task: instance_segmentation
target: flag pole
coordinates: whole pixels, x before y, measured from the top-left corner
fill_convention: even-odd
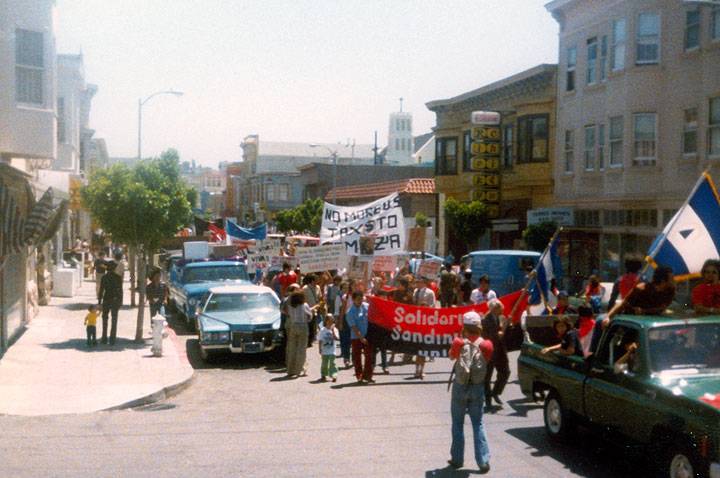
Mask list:
[[[533,280],[537,281],[536,277],[537,275],[537,269],[540,265],[548,252],[551,246],[558,236],[563,230],[563,226],[559,226],[556,230],[549,241],[538,262],[534,269],[530,272],[528,276],[529,276],[520,296],[515,302],[511,311],[510,317],[514,317],[517,307],[522,301],[528,293],[528,289],[530,286]],[[541,292],[541,297],[547,309],[547,306]]]

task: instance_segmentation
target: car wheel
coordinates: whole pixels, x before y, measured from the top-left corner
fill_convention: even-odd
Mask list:
[[[671,478],[694,478],[701,476],[700,469],[696,456],[688,446],[677,443],[668,448],[666,453],[665,468],[662,475]]]
[[[186,310],[183,311],[183,315],[187,327],[190,332],[194,332],[196,331],[195,320],[194,318],[190,318],[190,317]]]
[[[543,415],[546,432],[551,439],[559,441],[567,438],[572,427],[571,420],[568,413],[563,406],[560,398],[556,391],[551,391],[545,398]]]
[[[210,363],[215,359],[217,355],[215,351],[206,349],[199,345],[199,342],[198,345],[200,353],[200,357],[204,363]]]

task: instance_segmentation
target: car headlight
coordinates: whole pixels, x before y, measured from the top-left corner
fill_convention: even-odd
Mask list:
[[[221,343],[224,343],[229,342],[230,338],[230,336],[229,332],[219,332],[221,333],[217,333],[217,341]]]
[[[230,338],[229,332],[203,332],[202,339],[203,343],[225,343],[229,342]]]

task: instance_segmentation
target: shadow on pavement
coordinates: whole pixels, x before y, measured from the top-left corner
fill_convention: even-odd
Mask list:
[[[549,441],[542,427],[509,429],[505,432],[526,443],[531,456],[548,456],[563,464],[571,473],[591,478],[626,478],[642,476],[648,476],[649,470],[649,464],[638,454],[633,452],[632,448],[626,448],[618,444],[607,442],[589,430],[583,429],[578,430],[567,443],[556,443]]]
[[[389,386],[408,385],[429,385],[446,384],[446,381],[427,381],[418,380],[414,381],[392,382],[376,382],[372,384],[362,384],[362,385],[357,382],[353,382],[344,384],[334,385],[329,388],[340,389],[348,387],[366,386],[367,387]]]
[[[116,352],[128,349],[140,350],[146,347],[145,342],[139,343],[129,339],[117,338],[114,345],[100,343],[99,338],[97,346],[88,347],[85,338],[77,338],[55,343],[44,344],[45,347],[55,350],[67,350],[72,349],[87,352]]]
[[[538,402],[534,402],[527,398],[523,398],[519,399],[508,400],[506,403],[514,412],[508,415],[509,416],[527,417],[529,411],[534,409],[543,408],[542,403]]]
[[[478,471],[472,472],[469,470],[460,469],[456,470],[449,466],[444,467],[446,468],[440,468],[426,471],[425,478],[450,478],[467,477],[471,474],[476,474]]]

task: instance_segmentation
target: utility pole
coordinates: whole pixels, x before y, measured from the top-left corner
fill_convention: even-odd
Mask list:
[[[374,157],[374,165],[377,165],[381,163],[379,163],[378,150],[378,144],[377,129],[374,133],[374,145],[373,149]]]

